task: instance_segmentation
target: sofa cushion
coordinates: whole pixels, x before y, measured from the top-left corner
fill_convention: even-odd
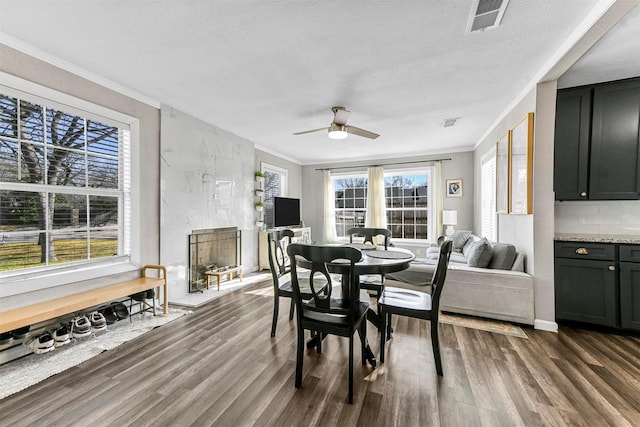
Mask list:
[[[474,243],[469,249],[467,256],[467,264],[471,267],[486,268],[491,260],[492,256],[492,249],[491,245],[486,238],[484,238]]]
[[[508,270],[512,267],[516,257],[516,250],[515,246],[510,244],[504,243],[494,243],[492,247],[492,257],[488,266],[488,268],[493,269]]]
[[[472,235],[471,231],[460,230],[453,233],[450,238],[452,241],[452,251],[455,252],[461,253],[464,246]]]
[[[450,256],[450,263],[454,263],[467,264],[467,258],[461,253],[452,253]]]

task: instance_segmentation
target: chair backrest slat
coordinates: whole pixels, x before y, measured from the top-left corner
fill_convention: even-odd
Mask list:
[[[432,300],[432,313],[438,313],[440,296],[441,296],[447,273],[449,261],[452,250],[452,240],[446,240],[441,244],[437,267],[435,271],[432,283],[432,290],[431,294]]]
[[[353,236],[359,236],[364,238],[363,243],[370,243],[375,245],[373,238],[377,236],[384,236],[384,243],[385,251],[388,247],[389,239],[391,235],[390,230],[383,228],[357,227],[347,229],[347,234],[349,235],[350,243],[353,243]]]
[[[306,310],[336,314],[348,314],[354,307],[353,303],[357,297],[353,298],[342,296],[346,306],[338,307],[330,304],[331,300],[331,290],[333,283],[333,272],[329,271],[329,264],[339,264],[339,274],[342,274],[342,280],[349,280],[347,289],[352,289],[356,282],[354,264],[360,260],[362,256],[361,252],[357,249],[350,247],[291,244],[286,248],[291,262],[291,275],[294,298],[298,315],[302,315]],[[312,296],[310,303],[303,305],[299,283],[300,268],[309,269],[309,280]],[[299,266],[303,259],[307,261],[304,266]],[[326,290],[321,290],[327,282]],[[317,279],[323,282],[316,283]],[[343,290],[346,285],[343,283]]]
[[[289,245],[294,234],[292,230],[288,229],[278,230],[269,232],[267,236],[268,240],[268,255],[270,268],[276,292],[278,288],[280,279],[282,277],[290,272],[290,264],[289,259],[285,251],[287,245]]]

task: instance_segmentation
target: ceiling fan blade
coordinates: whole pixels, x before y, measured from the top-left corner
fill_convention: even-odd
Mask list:
[[[333,123],[340,125],[346,125],[348,119],[350,114],[350,111],[340,107],[335,107],[333,108],[334,114],[334,118]]]
[[[322,127],[324,128],[320,128],[312,130],[305,131],[293,133],[293,135],[299,135],[311,133],[321,131],[326,131],[329,129],[326,127]]]
[[[371,139],[375,139],[379,137],[380,135],[360,128],[353,126],[347,126],[345,127],[348,133],[367,138]]]

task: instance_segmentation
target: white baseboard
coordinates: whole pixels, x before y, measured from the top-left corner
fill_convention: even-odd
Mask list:
[[[544,320],[536,319],[534,321],[534,329],[542,330],[552,332],[557,332],[558,330],[558,324],[555,322],[548,321]]]

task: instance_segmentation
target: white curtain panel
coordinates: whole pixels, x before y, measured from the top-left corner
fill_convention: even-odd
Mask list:
[[[434,216],[435,218],[433,230],[429,230],[431,234],[429,240],[434,241],[442,234],[444,234],[442,213],[443,211],[443,187],[441,167],[441,162],[436,160],[434,167],[432,191],[434,191],[433,197],[434,203]]]
[[[326,244],[335,243],[337,239],[335,219],[335,193],[331,177],[331,174],[329,170],[323,171],[324,187],[324,222],[322,242]]]
[[[385,201],[384,176],[384,171],[382,166],[372,166],[368,168],[368,183],[367,208],[365,226],[371,228],[387,228],[386,206]]]

